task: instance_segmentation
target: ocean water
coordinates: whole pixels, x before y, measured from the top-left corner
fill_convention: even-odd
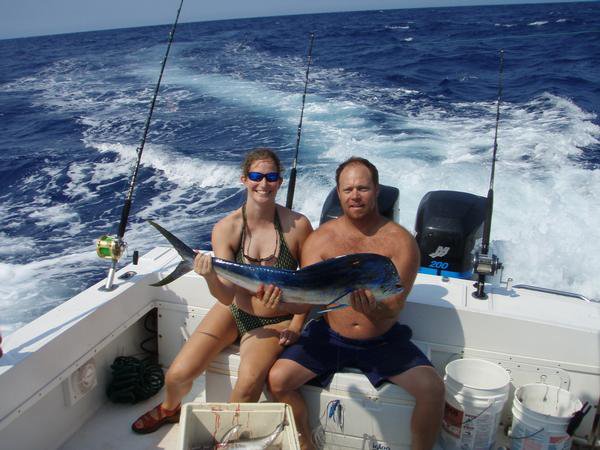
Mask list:
[[[142,160],[126,241],[142,254],[165,241],[144,220],[152,217],[196,248],[208,248],[212,224],[243,202],[244,194],[239,179],[239,164],[245,151],[260,145],[275,148],[288,168],[292,160],[301,105],[309,32],[316,33],[304,121],[294,206],[317,225],[322,203],[334,183],[334,168],[351,154],[367,157],[379,167],[383,183],[400,187],[400,222],[412,231],[419,200],[429,190],[450,189],[486,195],[489,181],[498,85],[499,49],[505,50],[504,88],[499,127],[492,246],[505,265],[504,274],[520,282],[576,292],[600,299],[600,118],[600,2],[583,3],[393,10],[294,16],[179,24],[171,51]],[[94,239],[116,231],[171,25],[159,26],[0,41],[0,329],[5,336],[106,276],[108,263],[95,256]],[[279,200],[284,204],[287,183],[283,184]]]

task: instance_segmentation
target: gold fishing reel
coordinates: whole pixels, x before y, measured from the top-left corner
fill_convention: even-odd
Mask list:
[[[110,259],[114,261],[118,261],[123,254],[126,246],[125,242],[121,241],[115,236],[103,235],[97,240],[96,245],[96,251],[98,256],[103,259]]]

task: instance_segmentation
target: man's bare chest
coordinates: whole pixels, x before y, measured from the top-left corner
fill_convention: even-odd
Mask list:
[[[390,257],[391,248],[389,240],[375,236],[369,237],[363,237],[339,235],[334,239],[331,240],[328,248],[324,249],[324,259],[326,259],[338,256],[357,253],[375,253]]]

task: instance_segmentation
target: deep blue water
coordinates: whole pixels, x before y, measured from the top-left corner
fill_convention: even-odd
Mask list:
[[[152,217],[196,247],[207,247],[213,223],[243,201],[238,165],[245,151],[255,146],[277,148],[288,167],[293,155],[303,87],[309,32],[317,33],[304,121],[295,206],[316,224],[323,199],[334,183],[333,172],[338,163],[352,154],[364,155],[380,167],[382,181],[401,189],[401,222],[412,231],[417,205],[428,189],[456,189],[484,195],[488,186],[498,84],[499,50],[505,50],[503,103],[501,109],[495,207],[492,235],[494,249],[505,261],[506,273],[520,282],[571,290],[600,299],[600,283],[596,274],[600,261],[599,201],[600,195],[600,2],[583,3],[393,10],[279,17],[179,24],[145,148],[126,239],[130,247],[144,252],[163,241],[143,220]],[[6,335],[105,276],[108,265],[94,255],[94,239],[103,234],[115,233],[170,29],[169,25],[0,41],[0,327]]]

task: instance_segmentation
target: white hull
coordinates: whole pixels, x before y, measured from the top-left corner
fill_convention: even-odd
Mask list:
[[[142,412],[159,401],[159,396],[134,406],[110,404],[105,395],[110,365],[117,356],[139,354],[139,343],[146,337],[141,318],[155,307],[158,311],[160,364],[168,366],[183,343],[214,302],[202,278],[191,273],[162,288],[148,286],[169,273],[179,260],[174,250],[158,247],[141,258],[137,266],[127,266],[116,274],[117,289],[110,292],[100,290],[104,280],[6,338],[3,347],[6,353],[0,360],[0,449],[111,448],[177,448],[178,425],[141,438],[129,430],[132,421]],[[493,361],[511,372],[511,391],[522,384],[540,382],[565,388],[581,399],[597,406],[600,395],[600,305],[558,295],[494,286],[487,300],[477,300],[470,295],[473,290],[471,281],[419,274],[400,321],[413,328],[413,338],[428,351],[435,366],[442,375],[447,362],[460,357],[472,357]],[[347,404],[344,431],[329,421],[329,448],[409,448],[409,419],[413,404],[409,395],[394,385],[374,390],[361,374],[337,374],[328,390],[305,387],[313,420],[320,418],[329,399],[339,399]],[[233,348],[219,356],[206,374],[197,381],[191,399],[225,402],[236,375],[238,357]],[[97,383],[86,394],[79,394],[73,385],[78,369],[92,358],[97,370]],[[596,410],[592,409],[576,433],[580,441],[588,438]],[[510,396],[498,435],[509,422]],[[127,271],[135,271],[137,275],[126,281],[117,278]]]

